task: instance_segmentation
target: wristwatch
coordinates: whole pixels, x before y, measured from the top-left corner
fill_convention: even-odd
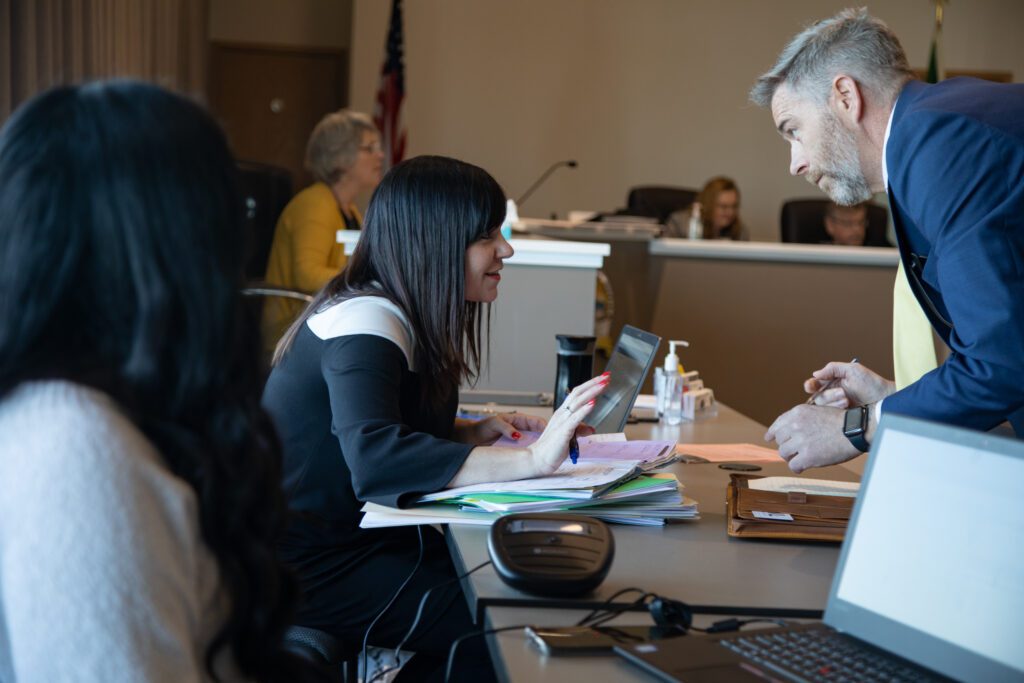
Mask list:
[[[871,448],[866,438],[866,434],[868,423],[869,408],[865,405],[849,408],[845,414],[843,434],[859,452],[866,452]]]

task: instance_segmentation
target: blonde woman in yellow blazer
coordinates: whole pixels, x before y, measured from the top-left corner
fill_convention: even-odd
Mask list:
[[[278,220],[268,262],[266,280],[269,284],[315,293],[344,267],[346,258],[342,246],[336,242],[336,232],[341,229],[361,229],[361,217],[354,203],[355,196],[374,189],[380,181],[384,160],[379,133],[369,117],[361,113],[343,110],[326,115],[314,128],[307,146],[306,166],[317,182],[298,193],[285,208]],[[263,337],[268,350],[272,350],[287,327],[303,308],[301,302],[276,297],[267,301],[263,315]]]

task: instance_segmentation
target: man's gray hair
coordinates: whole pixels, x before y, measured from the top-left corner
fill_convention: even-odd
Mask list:
[[[853,77],[861,87],[878,97],[894,98],[905,82],[915,77],[908,64],[905,53],[896,35],[881,21],[869,15],[866,8],[848,8],[829,18],[813,24],[794,37],[782,52],[773,68],[758,79],[750,93],[750,100],[758,106],[769,107],[777,88],[784,83],[799,97],[823,104],[827,99],[833,78],[840,73]]]

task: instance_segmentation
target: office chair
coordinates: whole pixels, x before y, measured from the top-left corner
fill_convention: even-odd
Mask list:
[[[278,297],[298,301],[305,305],[311,303],[314,297],[308,293],[298,290],[270,285],[261,281],[252,283],[247,287],[240,290],[243,296],[252,300],[251,306],[247,305],[250,314],[255,320],[258,327],[262,332],[262,318],[265,298]],[[261,361],[264,382],[269,375],[271,364],[272,351],[278,340],[261,339],[261,347],[264,351]]]
[[[831,240],[825,228],[824,220],[829,199],[791,199],[782,205],[780,220],[781,240],[788,243],[829,244]],[[892,247],[887,238],[888,218],[888,210],[884,207],[869,203],[867,207],[867,225],[865,237],[865,246]]]
[[[313,628],[294,625],[287,629],[284,635],[284,645],[287,650],[306,659],[319,667],[328,678],[339,683],[348,683],[356,679],[356,659],[358,655],[357,649],[343,647],[341,642],[329,633]]]
[[[699,191],[687,188],[667,186],[637,186],[630,189],[627,200],[626,214],[656,218],[659,223],[664,223],[670,214],[681,209],[688,209],[696,199]]]
[[[246,262],[245,272],[248,280],[255,281],[262,280],[265,276],[270,251],[278,218],[285,207],[292,197],[292,180],[290,172],[285,169],[266,164],[246,161],[238,161],[239,184],[244,198],[245,218],[248,230],[248,242],[249,252]]]

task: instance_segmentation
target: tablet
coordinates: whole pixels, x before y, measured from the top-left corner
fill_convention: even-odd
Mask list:
[[[615,433],[623,430],[631,409],[653,363],[660,341],[660,337],[626,324],[620,335],[605,369],[610,373],[610,382],[606,390],[597,398],[594,409],[584,422],[593,427],[597,433]]]

